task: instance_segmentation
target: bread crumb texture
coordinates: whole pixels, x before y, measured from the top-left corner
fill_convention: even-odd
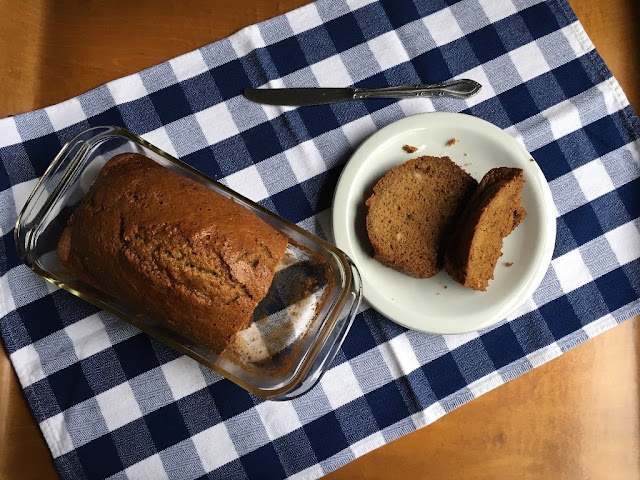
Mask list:
[[[367,200],[368,212],[366,220],[367,232],[375,253],[375,259],[390,267],[416,277],[425,278],[434,276],[442,268],[446,243],[455,219],[478,184],[471,176],[447,157],[422,156],[410,160],[393,169],[383,176],[373,188],[373,193]]]
[[[483,178],[467,205],[455,227],[449,246],[446,252],[445,265],[447,271],[452,278],[466,287],[484,292],[493,278],[496,265],[502,253],[503,238],[510,234],[527,215],[521,204],[521,194],[525,181],[522,169],[501,167],[490,170]]]

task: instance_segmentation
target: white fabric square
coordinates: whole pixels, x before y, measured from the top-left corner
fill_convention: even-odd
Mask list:
[[[1,277],[0,278],[0,318],[2,318],[9,313],[15,310],[16,306],[11,293],[8,280],[9,275],[8,273]]]
[[[289,12],[285,14],[288,21],[289,25],[293,32],[296,35],[304,31],[309,30],[322,24],[323,22],[316,8],[315,4],[309,4]]]
[[[345,362],[333,368],[326,372],[321,381],[322,388],[332,408],[335,409],[363,396],[359,383],[349,363]]]
[[[563,353],[559,345],[555,342],[526,356],[533,368],[536,368],[543,364],[548,362],[558,357]]]
[[[72,341],[77,357],[81,360],[86,358],[110,347],[111,343],[103,323],[98,314],[94,314],[65,328],[66,333]]]
[[[237,33],[228,38],[238,57],[243,57],[255,49],[265,47],[265,43],[263,38],[257,25],[251,25],[244,28]]]
[[[169,62],[176,77],[179,82],[196,76],[208,70],[208,67],[199,49],[194,51],[184,54],[169,61]]]
[[[535,41],[508,52],[508,54],[521,77],[524,83],[551,70],[543,54]]]
[[[314,143],[313,140],[308,140],[286,151],[285,155],[299,183],[300,183],[328,170],[326,165]]]
[[[386,362],[395,379],[401,376],[406,375],[421,367],[416,356],[412,346],[406,334],[402,334],[395,337],[386,344],[380,347]],[[393,358],[387,358],[389,355],[393,355]]]
[[[561,29],[561,31],[573,51],[576,58],[580,58],[595,48],[584,30],[577,21]]]
[[[155,130],[146,133],[141,136],[150,143],[164,151],[172,156],[177,157],[177,153],[164,127],[160,127]]]
[[[352,147],[355,147],[361,144],[364,140],[375,132],[377,128],[370,115],[367,115],[342,126],[342,130]]]
[[[424,18],[424,23],[437,45],[441,46],[463,37],[464,35],[457,21],[449,8],[445,8]]]
[[[73,98],[62,103],[45,108],[45,110],[54,129],[54,130],[58,131],[84,120],[87,118],[78,98]]]
[[[257,412],[261,419],[265,429],[270,439],[274,440],[283,436],[302,427],[300,420],[291,402],[281,402],[265,401],[255,407]]]
[[[553,260],[552,265],[564,293],[570,292],[594,280],[593,279],[578,249],[575,249]]]
[[[286,112],[294,110],[297,107],[285,106],[279,106],[261,105],[266,115],[268,120],[272,120],[276,118]],[[273,87],[276,88],[284,88],[282,87]]]
[[[480,4],[491,23],[494,23],[513,14],[517,13],[517,9],[514,4],[510,1],[483,0],[479,0]]]
[[[466,100],[468,106],[474,106],[496,96],[496,93],[493,88],[490,81],[487,76],[485,71],[481,65],[480,65],[458,76],[460,78],[468,78],[476,81],[482,85],[481,90],[474,96]]]
[[[253,165],[240,171],[234,173],[224,178],[224,182],[228,187],[255,202],[265,199],[269,196],[268,192],[256,167]]]
[[[616,257],[619,264],[623,265],[635,260],[640,257],[640,233],[637,226],[633,222],[629,222],[606,233],[605,236]]]
[[[207,473],[214,470],[225,464],[235,460],[238,456],[232,441],[228,433],[226,426],[222,422],[195,435],[192,439],[204,468]]]
[[[412,98],[400,99],[397,103],[400,107],[402,111],[405,116],[409,116],[423,113],[427,112],[431,112],[435,111],[432,100],[426,96],[421,98]]]
[[[552,132],[555,139],[558,139],[575,131],[582,127],[582,125],[578,109],[569,101],[564,101],[542,112],[542,115],[549,121]]]
[[[614,77],[610,77],[610,78],[599,84],[596,87],[600,92],[604,100],[608,114],[612,114],[624,108],[629,105],[628,101]]]
[[[558,206],[554,203],[552,207],[553,211],[553,215],[556,219],[560,217],[560,212],[559,214]]]
[[[589,323],[582,328],[589,338],[592,338],[605,331],[617,325],[616,319],[610,313],[594,322]]]
[[[24,388],[44,378],[45,378],[39,355],[32,343],[12,353],[10,356],[20,382],[23,388]]]
[[[581,190],[587,201],[590,201],[614,190],[615,188],[609,176],[600,159],[596,159],[575,169],[573,173],[580,186]]]
[[[22,140],[17,128],[15,121],[12,117],[2,119],[0,122],[0,148],[7,146],[16,144],[21,143]]]
[[[129,467],[125,471],[127,477],[133,480],[144,479],[153,479],[162,480],[169,479],[159,454],[155,454]]]
[[[196,361],[186,356],[183,356],[162,365],[161,369],[176,401],[195,392],[207,387],[206,381]]]
[[[196,113],[195,117],[202,130],[210,146],[220,141],[228,138],[239,133],[239,131],[225,103],[220,103]]]
[[[374,434],[370,435],[365,438],[358,441],[351,445],[350,448],[353,453],[355,457],[359,457],[369,452],[386,444],[386,441],[382,432],[375,432]]]
[[[375,2],[377,0],[346,0],[346,3],[350,10],[353,11]]]
[[[39,178],[29,180],[12,186],[11,189],[16,211],[20,212],[24,206],[28,198],[33,191],[39,180]]]
[[[129,383],[125,382],[100,394],[95,397],[108,428],[112,431],[130,422],[142,417],[142,414],[137,401]]]
[[[121,104],[142,98],[149,93],[143,83],[142,79],[138,74],[134,74],[121,78],[117,79],[108,83],[107,86],[116,104]]]
[[[320,87],[343,87],[351,85],[353,83],[351,78],[339,55],[335,55],[312,65],[311,69]]]
[[[395,31],[391,31],[374,38],[367,43],[382,70],[386,70],[410,59],[409,58],[402,43],[398,37]]]
[[[66,426],[63,412],[58,414],[43,421],[39,424],[54,459],[67,453],[74,449],[73,443]]]
[[[268,120],[276,118],[282,114],[289,111],[295,110],[296,106],[279,106],[262,104],[261,106]],[[285,88],[286,86],[282,78],[276,78],[269,81],[262,86],[265,88]]]
[[[466,333],[451,335],[444,335],[443,337],[448,348],[451,351],[465,344],[474,339],[478,338],[479,336],[477,332],[470,332]]]
[[[475,381],[468,385],[469,390],[471,391],[476,398],[489,391],[505,383],[499,373],[495,371]]]
[[[45,284],[47,288],[47,292],[50,294],[55,292],[61,288],[49,281],[48,280]],[[45,258],[45,255],[49,255],[54,254],[52,255],[57,255],[57,252],[50,252],[42,256]]]
[[[283,78],[278,77],[270,80],[264,84],[263,83],[262,87],[267,88],[285,88],[286,86],[284,82]],[[262,104],[264,106],[268,106],[270,105]]]
[[[440,418],[446,414],[446,412],[444,408],[440,402],[436,402],[431,405],[421,412],[412,415],[411,418],[416,428],[421,428],[432,423]]]
[[[321,477],[326,474],[320,464],[316,464],[303,470],[293,475],[288,477],[288,480],[305,480],[316,479]]]

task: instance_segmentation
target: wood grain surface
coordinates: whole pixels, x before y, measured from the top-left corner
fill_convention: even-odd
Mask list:
[[[410,478],[501,478],[640,479],[639,351],[640,332],[638,316],[553,361],[469,403],[427,427],[378,449],[326,476],[328,480]],[[87,2],[66,0],[61,2],[0,0],[0,63],[2,70],[0,88],[0,118],[63,101],[108,81],[126,75],[224,37],[245,26],[291,10],[308,0],[243,0],[133,1]],[[640,40],[636,26],[640,20],[638,0],[569,0],[596,47],[624,89],[636,112],[640,107],[640,67],[637,50]],[[0,479],[52,479],[57,477],[48,449],[27,406],[5,352],[0,353]]]

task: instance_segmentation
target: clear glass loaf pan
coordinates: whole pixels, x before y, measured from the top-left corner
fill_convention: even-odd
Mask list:
[[[88,129],[67,143],[55,158],[30,196],[18,218],[15,231],[16,248],[24,263],[44,278],[95,305],[113,313],[163,342],[212,369],[259,397],[275,400],[290,399],[307,391],[317,382],[334,357],[351,326],[361,298],[361,282],[357,269],[346,255],[334,246],[294,225],[188,166],[127,130],[108,126]],[[102,166],[115,155],[129,152],[140,153],[169,168],[204,185],[244,206],[288,237],[287,251],[267,295],[257,307],[250,327],[236,335],[236,341],[219,356],[207,349],[188,340],[136,309],[95,289],[79,280],[61,266],[57,253],[58,240],[74,208],[80,203]]]

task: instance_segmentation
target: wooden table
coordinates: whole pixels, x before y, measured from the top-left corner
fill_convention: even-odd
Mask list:
[[[471,402],[426,428],[406,436],[355,461],[326,477],[330,480],[349,479],[430,478],[601,478],[640,479],[639,353],[639,321],[637,317],[549,363]],[[126,75],[224,37],[245,26],[301,6],[308,0],[195,0],[170,2],[117,0],[98,2],[32,0],[28,2],[0,0],[0,64],[3,70],[0,91],[0,118],[60,102],[105,82]],[[640,42],[635,27],[640,19],[638,0],[569,0],[593,41],[638,112],[640,105],[640,63],[636,52]],[[31,415],[5,353],[0,354],[0,479],[40,479],[57,478],[50,454]]]

